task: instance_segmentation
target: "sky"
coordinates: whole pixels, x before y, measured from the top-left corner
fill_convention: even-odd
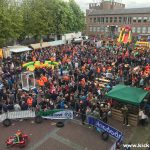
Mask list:
[[[150,7],[150,0],[115,0],[118,1],[122,1],[125,5],[126,3],[126,8],[133,8],[146,7]],[[79,5],[84,12],[87,8],[88,10],[88,7],[89,3],[101,1],[99,0],[75,0]]]

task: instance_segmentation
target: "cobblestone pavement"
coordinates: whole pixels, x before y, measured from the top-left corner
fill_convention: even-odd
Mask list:
[[[56,127],[54,122],[49,120],[43,120],[45,121],[41,124],[37,124],[31,123],[31,120],[27,120],[25,121],[19,121],[13,122],[13,125],[7,128],[2,126],[2,124],[0,124],[0,150],[6,150],[7,148],[5,142],[6,138],[9,136],[14,134],[18,129],[22,130],[26,133],[28,134],[30,139],[28,145],[22,150],[109,150],[109,149],[113,143],[114,140],[111,138],[106,142],[102,141],[101,139],[101,135],[93,129],[86,126],[80,125],[78,122],[74,121],[67,121],[65,122],[65,126],[62,128],[58,128]],[[18,150],[21,149],[17,147],[13,147],[9,149],[12,150]]]

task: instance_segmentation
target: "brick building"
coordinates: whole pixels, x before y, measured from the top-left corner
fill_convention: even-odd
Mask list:
[[[129,25],[132,27],[132,31],[134,35],[141,34],[150,34],[150,7],[148,8],[135,8],[127,9],[125,8],[125,4],[117,2],[116,2],[113,0],[100,0],[102,1],[98,4],[99,3],[90,3],[89,5],[89,9],[86,10],[86,25],[87,25],[86,29],[87,35],[105,35],[118,34],[120,31],[120,27],[124,26],[125,25]]]

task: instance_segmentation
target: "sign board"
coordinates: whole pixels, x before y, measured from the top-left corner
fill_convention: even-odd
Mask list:
[[[116,139],[118,139],[118,140],[122,138],[123,135],[122,132],[121,132],[116,129],[105,123],[100,120],[96,119],[92,117],[88,117],[88,124],[89,124],[96,127],[97,129],[102,130],[106,132],[111,136]]]
[[[58,109],[54,109],[54,110],[40,111],[36,114],[42,116],[42,118],[51,119],[73,119],[73,111],[71,110],[66,110]]]
[[[105,131],[106,132],[111,136],[116,139],[116,142],[111,146],[110,150],[116,150],[116,145],[117,143],[122,141],[123,137],[123,136],[122,132],[121,132],[116,129],[105,123],[100,120],[94,118],[90,116],[88,118],[88,124],[89,124],[97,128],[98,131]]]

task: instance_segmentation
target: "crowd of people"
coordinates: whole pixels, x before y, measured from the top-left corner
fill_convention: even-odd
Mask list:
[[[121,83],[145,89],[150,85],[150,70],[150,59],[150,50],[148,49],[143,53],[135,55],[132,52],[132,45],[127,46],[115,44],[98,47],[94,44],[89,42],[90,43],[78,44],[71,44],[47,48],[44,48],[30,52],[26,52],[19,54],[15,54],[10,57],[1,59],[0,64],[0,81],[1,85],[0,90],[0,113],[14,110],[41,109],[45,110],[50,109],[71,109],[75,111],[76,115],[81,114],[82,118],[82,123],[84,124],[86,114],[90,114],[106,122],[113,103],[113,101],[104,95],[113,88],[116,84]],[[48,60],[59,62],[59,64],[53,68],[49,67],[40,67],[35,69],[34,72],[36,80],[36,88],[32,90],[26,91],[22,90],[21,77],[21,73],[27,69],[22,67],[24,63],[38,60],[41,62]],[[109,81],[102,84],[98,79],[101,79]]]

